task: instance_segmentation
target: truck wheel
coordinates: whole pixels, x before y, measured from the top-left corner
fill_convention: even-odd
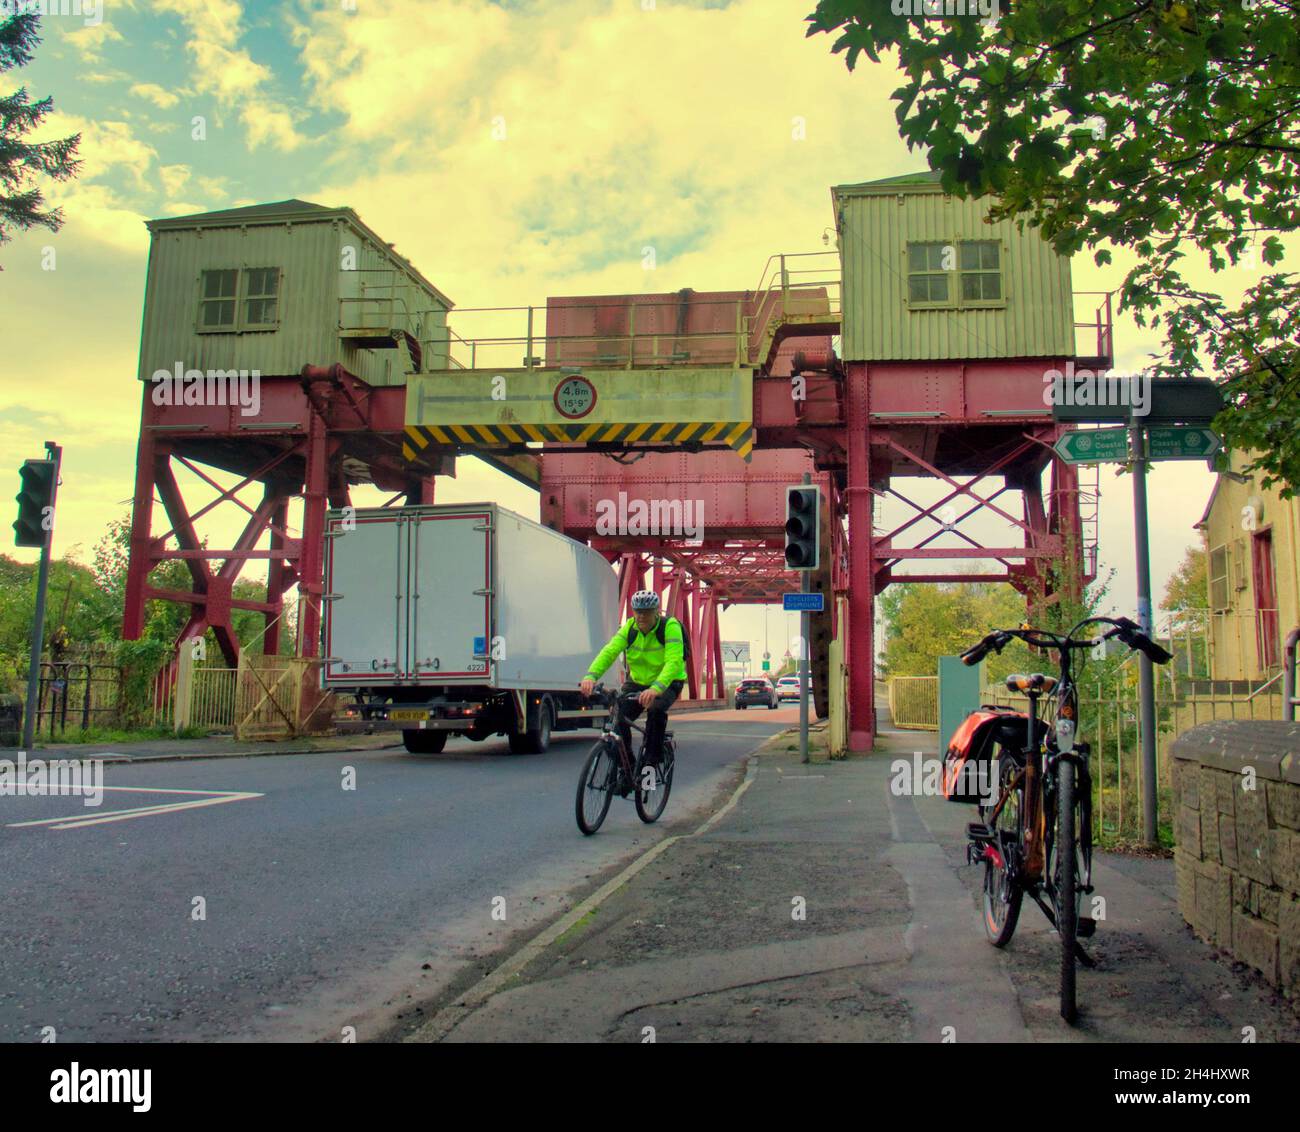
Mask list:
[[[424,730],[408,729],[402,731],[403,741],[406,749],[409,753],[422,754],[434,754],[441,753],[445,748],[448,732],[443,730]]]
[[[523,733],[510,733],[509,742],[511,752],[517,754],[543,754],[549,749],[552,726],[551,715],[552,711],[549,701],[544,701],[540,708],[538,726]]]

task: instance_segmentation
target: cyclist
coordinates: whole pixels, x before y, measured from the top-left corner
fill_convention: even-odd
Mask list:
[[[653,591],[644,590],[635,593],[631,601],[633,617],[620,628],[595,658],[579,686],[584,696],[591,695],[595,683],[623,652],[626,656],[630,679],[622,687],[620,696],[640,692],[634,705],[620,704],[618,728],[629,752],[633,751],[629,720],[635,720],[643,709],[648,709],[645,733],[647,762],[658,764],[669,709],[678,697],[685,681],[683,627],[675,617],[661,617],[659,595]]]

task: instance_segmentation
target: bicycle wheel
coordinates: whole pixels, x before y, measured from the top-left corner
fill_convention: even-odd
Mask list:
[[[1077,1017],[1076,990],[1076,946],[1078,919],[1077,857],[1075,823],[1075,768],[1073,762],[1063,759],[1058,763],[1057,822],[1058,828],[1052,873],[1056,889],[1055,897],[1057,928],[1061,944],[1060,993],[1060,1014],[1067,1023],[1073,1024]]]
[[[592,835],[599,829],[610,808],[616,771],[616,760],[609,744],[602,738],[592,749],[584,763],[575,801],[575,813],[578,827],[584,835]]]
[[[654,823],[663,812],[671,790],[675,761],[675,747],[672,741],[665,736],[659,766],[649,763],[642,757],[637,760],[636,777],[635,808],[639,818],[645,823]]]
[[[1022,845],[1023,779],[1015,788],[1011,789],[993,827],[995,835],[994,845],[1001,859],[999,864],[985,856],[983,886],[983,920],[989,940],[995,947],[1005,947],[1014,934],[1023,900],[1023,891],[1012,869],[1023,857]],[[999,757],[998,766],[999,792],[1006,789],[1021,771],[1015,758],[1005,754]]]

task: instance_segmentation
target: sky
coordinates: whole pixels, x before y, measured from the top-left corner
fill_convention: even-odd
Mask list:
[[[0,247],[0,466],[41,455],[46,439],[65,447],[55,552],[88,562],[108,520],[125,514],[132,494],[140,389],[135,379],[148,245],[145,220],[296,197],[331,206],[348,205],[462,308],[542,303],[547,295],[753,288],[771,253],[819,250],[832,217],[828,187],[925,169],[925,158],[899,141],[889,94],[900,82],[889,60],[848,72],[826,36],[804,37],[811,0],[288,0],[104,0],[100,8],[66,0],[43,20],[43,42],[32,64],[3,78],[56,101],[41,137],[81,132],[84,169],[73,182],[45,186],[48,202],[63,207],[66,223],[57,235],[37,228]],[[1203,463],[1158,465],[1150,478],[1152,571],[1157,598],[1190,544],[1214,480]],[[1132,613],[1135,595],[1130,484],[1103,466],[1100,537],[1103,572],[1115,569],[1110,603]],[[460,459],[456,479],[438,481],[441,503],[490,498],[535,519],[537,495],[472,459]],[[723,636],[781,656],[795,622],[778,611],[734,608],[723,615]],[[1114,265],[1097,269],[1087,253],[1072,261],[1075,291],[1113,290],[1131,262],[1117,252]],[[1122,317],[1116,324],[1117,368],[1139,368],[1157,340]],[[217,544],[240,524],[215,515],[207,531]],[[887,526],[906,512],[890,505],[880,517]],[[993,540],[1001,524],[970,529]],[[654,268],[647,271],[644,247],[655,247]],[[35,551],[5,550],[26,561]]]

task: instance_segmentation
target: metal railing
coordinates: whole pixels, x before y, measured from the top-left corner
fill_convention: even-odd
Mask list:
[[[887,683],[889,711],[895,728],[937,731],[939,726],[938,713],[938,676],[932,676],[890,677]]]
[[[1077,291],[1073,293],[1074,299],[1102,296],[1102,300],[1089,319],[1082,321],[1074,320],[1076,354],[1081,357],[1097,357],[1108,367],[1113,365],[1114,355],[1113,320],[1113,291]],[[1094,336],[1092,344],[1094,352],[1089,353],[1079,349],[1079,331],[1087,331]]]
[[[112,725],[117,723],[120,703],[122,671],[119,665],[80,661],[41,661],[39,668],[36,717],[33,734],[39,734],[43,726],[50,738],[65,732],[69,726],[83,730],[95,725]]]
[[[339,297],[339,331],[371,331],[380,332],[398,329],[413,332],[414,324],[406,298],[412,285],[389,268],[356,269],[342,274],[348,277],[359,276],[360,295]],[[384,281],[372,282],[367,276],[383,275]],[[348,315],[359,307],[361,312],[349,320]],[[400,321],[396,318],[400,304]]]
[[[613,296],[581,303],[558,297],[544,305],[460,308],[450,314],[457,324],[437,345],[446,347],[444,369],[567,367],[656,368],[687,364],[743,365],[761,362],[777,328],[786,323],[814,320],[838,322],[841,291],[838,252],[817,252],[774,255],[767,261],[755,291],[734,297],[712,298],[688,291],[650,301],[640,296]]]
[[[753,310],[747,321],[747,335],[751,357],[760,362],[765,361],[771,343],[780,327],[790,324],[811,321],[840,323],[842,311],[842,276],[838,251],[801,253],[782,253],[771,256],[765,265],[756,288]]]
[[[1094,831],[1098,837],[1138,838],[1143,834],[1143,810],[1139,697],[1136,674],[1116,687],[1096,682],[1079,686],[1080,736],[1091,744],[1094,787]],[[1252,693],[1190,693],[1182,686],[1167,679],[1157,679],[1155,695],[1158,811],[1164,822],[1172,816],[1171,765],[1172,744],[1180,734],[1200,724],[1222,719],[1275,720],[1282,718],[1283,702],[1281,688],[1257,689]],[[1026,697],[1008,691],[1003,684],[986,686],[983,702],[1024,710]]]
[[[668,367],[684,363],[742,365],[749,361],[745,299],[695,300],[685,307],[680,299],[650,303],[635,300],[554,306],[459,308],[454,313],[458,329],[448,332],[447,369],[520,368],[587,366],[607,368]],[[683,310],[695,324],[714,323],[704,330],[670,325]],[[604,313],[614,307],[621,312],[620,325],[597,329],[598,322],[612,322]],[[589,321],[590,332],[560,331],[558,325]]]

